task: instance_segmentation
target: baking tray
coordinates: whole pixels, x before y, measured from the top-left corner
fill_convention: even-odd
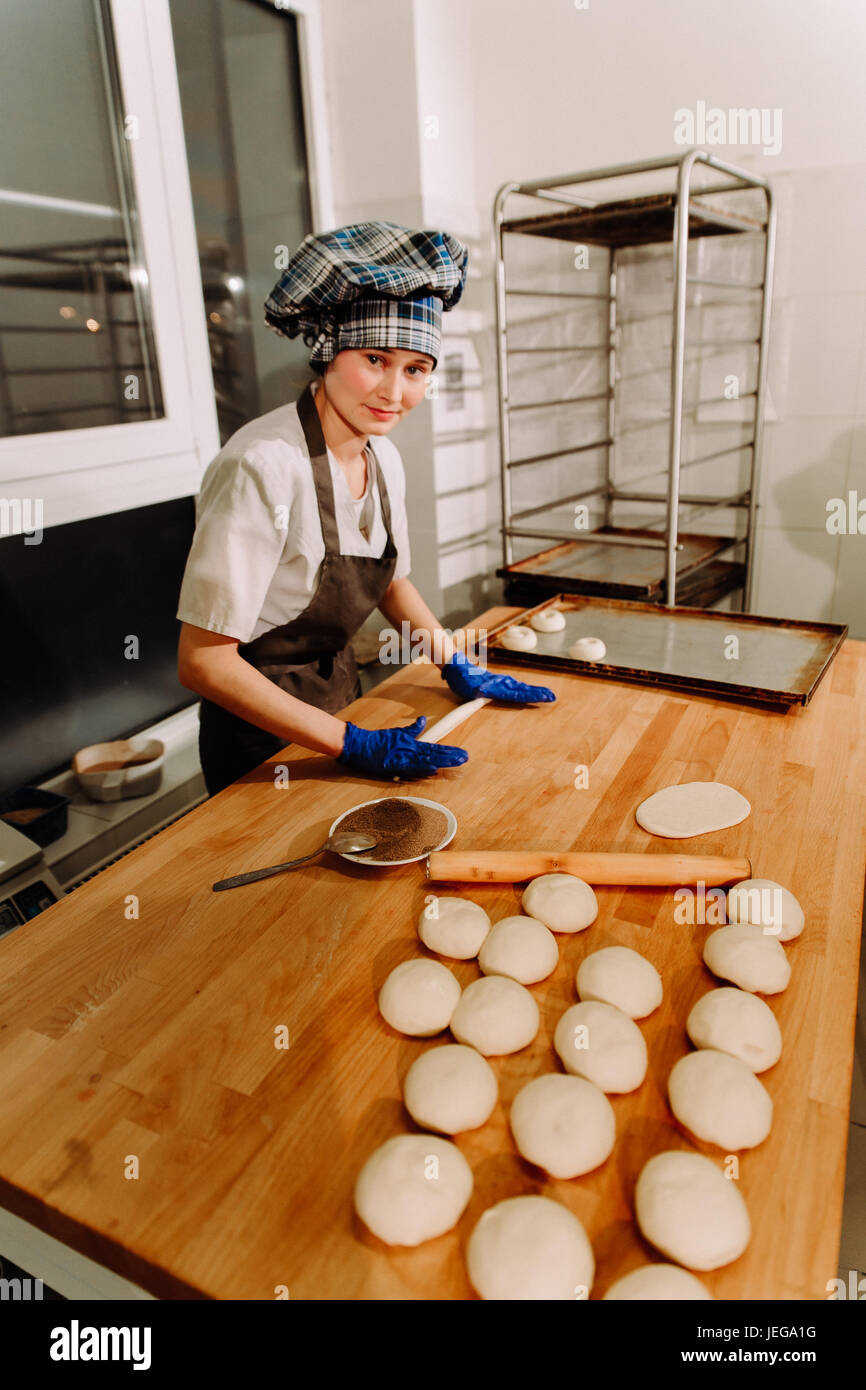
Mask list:
[[[798,703],[807,705],[848,633],[847,625],[781,619],[741,613],[717,612],[695,607],[666,608],[651,604],[562,593],[487,631],[487,658],[492,662],[547,668],[677,690],[694,691],[743,702],[786,708]],[[558,633],[537,633],[537,646],[530,651],[512,651],[501,647],[500,636],[511,624],[528,624],[532,615],[554,607],[562,611],[567,625]],[[568,648],[581,636],[600,637],[608,649],[602,662],[587,662],[568,656]],[[729,638],[738,638],[738,657],[725,656],[735,649]]]
[[[666,578],[666,551],[657,545],[664,535],[657,530],[604,526],[586,536],[626,536],[632,541],[642,536],[655,542],[653,546],[605,544],[601,538],[596,545],[590,539],[562,542],[496,570],[497,576],[507,580],[552,581],[559,591],[643,601],[661,597]],[[678,583],[719,555],[740,543],[733,537],[679,531],[677,539],[680,547],[676,555],[676,574]]]

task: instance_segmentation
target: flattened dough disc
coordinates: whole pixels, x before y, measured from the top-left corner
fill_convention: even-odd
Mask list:
[[[733,826],[741,822],[749,815],[751,808],[749,801],[731,786],[715,782],[689,782],[663,788],[650,796],[637,807],[635,814],[638,824],[648,832],[666,838],[686,838]]]

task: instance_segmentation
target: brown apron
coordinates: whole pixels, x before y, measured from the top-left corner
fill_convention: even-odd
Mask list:
[[[237,647],[240,655],[289,694],[333,714],[360,696],[360,683],[350,640],[381,601],[391,582],[396,562],[396,548],[392,537],[389,498],[378,458],[370,445],[387,540],[382,557],[341,555],[330,467],[318,412],[309,385],[296,403],[312,467],[325,552],[316,589],[307,608],[296,617]],[[199,754],[208,794],[215,794],[286,746],[286,741],[238,717],[217,704],[202,697],[200,709]]]

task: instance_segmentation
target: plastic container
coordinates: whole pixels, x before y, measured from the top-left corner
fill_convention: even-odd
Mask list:
[[[26,786],[0,797],[0,818],[40,846],[46,846],[66,833],[68,825],[68,807],[72,799],[66,795]],[[27,819],[15,816],[15,812],[26,812],[38,809],[39,814]]]

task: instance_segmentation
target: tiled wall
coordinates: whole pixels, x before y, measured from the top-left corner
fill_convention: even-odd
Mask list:
[[[827,502],[853,491],[866,502],[866,264],[862,252],[866,227],[866,163],[823,170],[789,172],[773,180],[779,201],[778,249],[768,385],[779,420],[767,425],[764,467],[760,494],[757,611],[773,615],[848,623],[852,636],[866,640],[866,534],[828,534]],[[862,524],[866,533],[866,506]]]

